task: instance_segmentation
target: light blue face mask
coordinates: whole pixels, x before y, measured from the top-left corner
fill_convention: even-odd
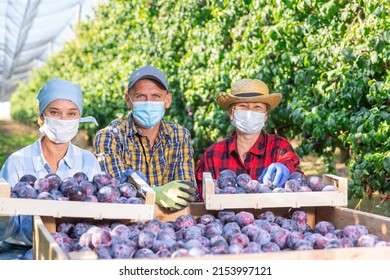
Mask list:
[[[165,103],[164,101],[160,102],[142,101],[140,102],[133,102],[133,114],[138,124],[145,128],[149,129],[155,126],[163,117],[165,113]]]

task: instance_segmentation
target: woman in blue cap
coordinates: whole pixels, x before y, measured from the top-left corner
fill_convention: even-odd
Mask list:
[[[22,176],[29,174],[41,179],[49,174],[57,174],[60,178],[70,177],[79,172],[84,172],[90,179],[101,171],[99,163],[93,153],[73,145],[70,141],[76,136],[80,122],[93,122],[97,125],[96,120],[92,117],[81,118],[82,112],[82,93],[78,84],[60,79],[54,78],[47,82],[37,95],[39,113],[38,122],[42,136],[34,143],[12,154],[5,162],[0,172],[0,178],[4,178],[13,188]],[[0,259],[32,259],[32,216],[0,216]]]

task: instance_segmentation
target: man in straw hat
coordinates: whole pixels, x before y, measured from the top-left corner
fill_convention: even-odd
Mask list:
[[[202,195],[202,182],[203,172],[210,172],[213,178],[217,179],[220,172],[227,169],[234,171],[237,175],[242,174],[248,174],[251,178],[266,182],[272,187],[282,187],[292,172],[303,172],[298,169],[299,159],[295,153],[291,145],[285,138],[275,135],[266,133],[263,129],[265,122],[267,121],[269,112],[278,106],[282,98],[281,93],[274,93],[270,94],[267,85],[260,80],[254,79],[241,79],[233,84],[230,93],[220,92],[216,97],[217,104],[223,109],[228,111],[230,119],[235,129],[226,139],[214,144],[207,149],[198,163],[195,171],[195,175],[197,180],[199,194]]]

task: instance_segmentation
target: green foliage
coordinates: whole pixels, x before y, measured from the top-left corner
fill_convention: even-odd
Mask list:
[[[85,115],[95,115],[101,128],[114,118],[127,114],[123,93],[128,81],[129,74],[135,69],[146,64],[151,64],[163,70],[167,75],[174,100],[166,115],[166,119],[179,123],[191,130],[196,161],[211,143],[227,136],[231,130],[230,122],[226,115],[215,103],[214,98],[218,92],[228,91],[232,83],[241,78],[259,78],[266,82],[272,92],[282,92],[283,102],[273,111],[267,124],[267,131],[290,138],[297,137],[301,144],[296,150],[300,156],[316,153],[325,159],[329,172],[334,172],[335,148],[350,150],[351,157],[348,162],[351,176],[351,196],[361,198],[365,189],[386,193],[390,193],[389,142],[390,135],[389,126],[390,86],[389,76],[390,56],[390,3],[378,0],[356,1],[331,1],[319,0],[283,1],[185,0],[159,0],[123,1],[115,0],[99,7],[96,18],[81,24],[77,27],[78,38],[66,46],[65,50],[55,56],[42,68],[34,71],[28,84],[22,85],[12,99],[12,114],[14,118],[35,123],[36,112],[32,102],[41,86],[50,78],[57,76],[80,83],[85,95]],[[92,137],[96,131],[96,126],[85,124]]]

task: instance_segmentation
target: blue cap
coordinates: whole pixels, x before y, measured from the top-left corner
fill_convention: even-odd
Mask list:
[[[80,115],[82,115],[83,106],[82,105],[82,93],[79,85],[75,83],[63,80],[59,78],[55,78],[48,81],[43,87],[40,91],[37,97],[39,104],[39,111],[41,116],[45,108],[53,101],[59,99],[63,99],[68,100],[74,103],[78,108],[80,112]]]
[[[80,112],[81,117],[83,109],[82,101],[83,99],[81,90],[79,84],[63,80],[59,78],[55,78],[48,81],[40,91],[37,98],[39,105],[39,111],[41,116],[46,107],[53,101],[59,99],[63,99],[68,100],[74,103],[78,108]],[[98,124],[95,118],[91,116],[80,118],[80,122],[92,122],[98,125]]]
[[[145,79],[150,79],[154,80],[158,82],[169,92],[168,84],[167,79],[164,73],[160,70],[152,66],[148,65],[135,70],[132,74],[131,74],[128,86],[128,89],[131,89],[134,85],[134,84],[140,80]]]

